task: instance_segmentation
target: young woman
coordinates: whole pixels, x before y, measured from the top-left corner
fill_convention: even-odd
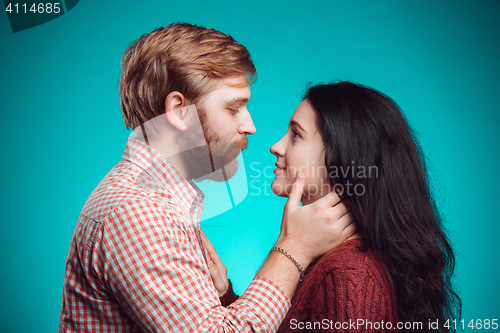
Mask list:
[[[373,89],[348,82],[312,86],[290,120],[287,132],[270,150],[278,159],[272,188],[275,195],[286,196],[297,170],[304,174],[306,181],[302,203],[307,205],[335,189],[339,193],[357,224],[357,234],[309,266],[303,281],[296,290],[291,309],[281,326],[279,332],[295,331],[301,326],[312,330],[383,331],[446,331],[445,320],[459,316],[462,303],[450,284],[455,262],[453,253],[443,229],[440,216],[429,187],[424,157],[413,132],[396,103],[387,96]]]
[[[310,87],[303,100],[291,118],[287,133],[270,149],[277,159],[272,191],[279,196],[287,196],[298,171],[304,175],[305,183],[302,204],[308,204],[335,190],[343,199],[358,227],[356,234],[309,266],[292,299],[292,306],[278,332],[325,331],[443,332],[448,330],[444,325],[447,319],[458,319],[462,303],[450,284],[455,262],[454,255],[443,229],[440,216],[429,187],[424,157],[413,132],[399,108],[390,98],[373,89],[347,81]]]

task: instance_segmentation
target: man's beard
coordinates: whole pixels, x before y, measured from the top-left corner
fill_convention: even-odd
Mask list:
[[[248,146],[248,139],[244,137],[237,142],[230,142],[221,135],[209,127],[208,123],[206,110],[199,108],[198,113],[201,126],[201,130],[197,125],[195,129],[184,132],[178,137],[178,143],[182,148],[188,146],[192,147],[198,145],[198,147],[184,150],[181,153],[190,174],[195,181],[210,180],[221,182],[232,178],[238,169],[239,163],[237,156]]]

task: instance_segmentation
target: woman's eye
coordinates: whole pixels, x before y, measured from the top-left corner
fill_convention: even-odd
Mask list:
[[[292,129],[293,134],[294,138],[300,138],[300,135],[298,131]]]

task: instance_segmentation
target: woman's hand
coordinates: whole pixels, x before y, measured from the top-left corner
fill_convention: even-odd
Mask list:
[[[202,231],[201,234],[203,242],[207,250],[210,257],[208,264],[210,272],[214,285],[217,290],[220,298],[226,293],[228,288],[229,284],[227,276],[227,269],[219,257],[214,247]]]

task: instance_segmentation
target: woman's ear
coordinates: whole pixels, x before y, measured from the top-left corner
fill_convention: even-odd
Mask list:
[[[186,112],[183,112],[183,108],[185,107],[186,100],[183,94],[177,91],[173,91],[166,96],[165,103],[165,111],[167,119],[174,127],[183,132],[187,127],[186,120],[187,122]]]

